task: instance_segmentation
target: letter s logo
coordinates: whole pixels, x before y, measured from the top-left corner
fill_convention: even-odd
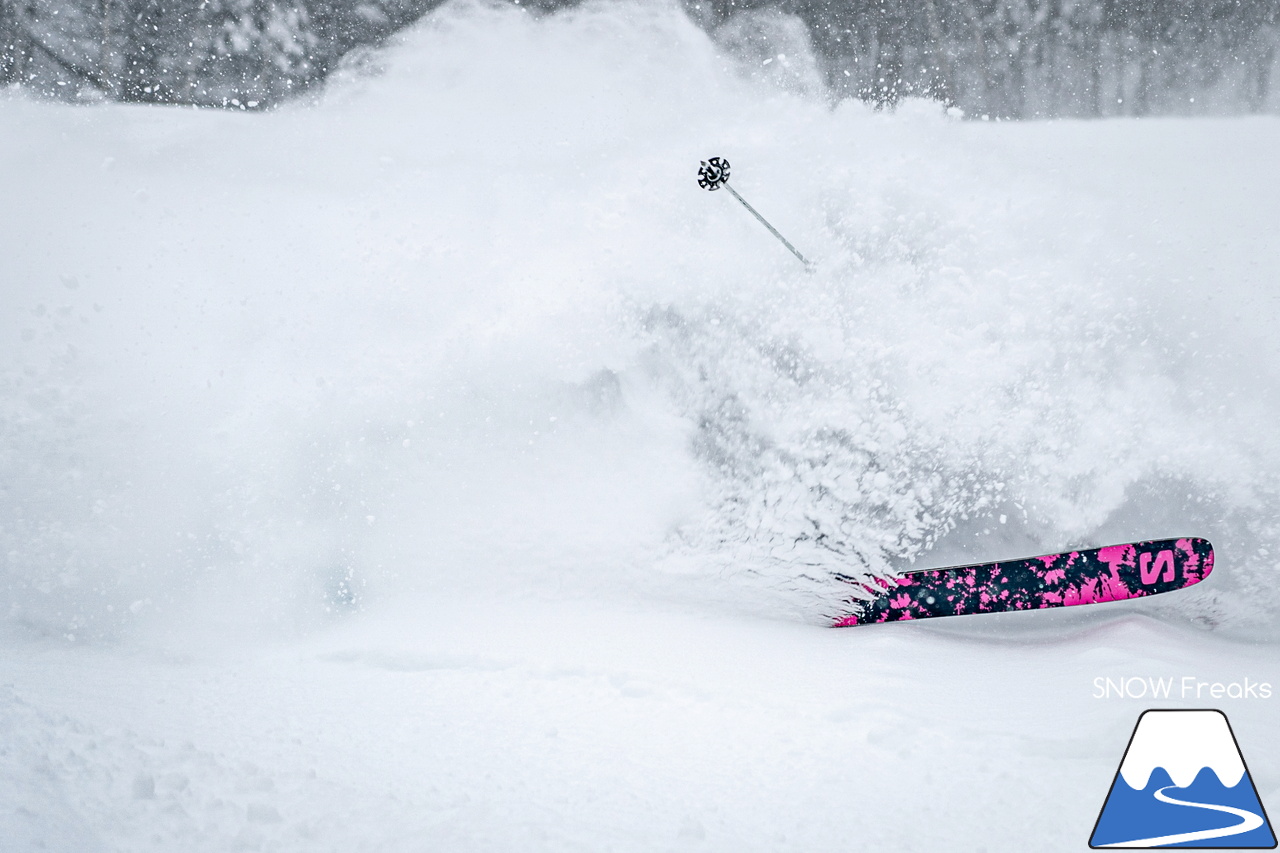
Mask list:
[[[1175,565],[1172,551],[1166,549],[1158,552],[1154,557],[1149,553],[1140,554],[1139,563],[1141,581],[1145,585],[1153,584],[1159,580],[1170,583],[1175,577]],[[1163,577],[1160,576],[1163,570]]]

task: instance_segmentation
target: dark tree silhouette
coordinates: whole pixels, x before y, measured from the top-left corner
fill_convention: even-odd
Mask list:
[[[834,97],[856,97],[884,107],[911,96],[932,97],[959,107],[968,115],[1011,118],[1280,110],[1271,85],[1280,57],[1280,0],[777,0],[688,0],[691,15],[711,31],[766,8],[797,17],[807,28]],[[268,106],[323,79],[352,47],[376,43],[431,10],[439,0],[0,0],[0,83],[24,85],[62,98],[105,97],[129,101],[215,105],[248,108]],[[522,6],[540,15],[574,0],[523,0]]]

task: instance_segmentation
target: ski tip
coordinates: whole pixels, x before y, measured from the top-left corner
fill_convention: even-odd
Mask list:
[[[1207,539],[1196,537],[1192,537],[1177,541],[1178,546],[1184,553],[1197,555],[1199,559],[1199,575],[1193,578],[1189,576],[1187,582],[1188,586],[1201,582],[1211,574],[1214,568],[1215,554],[1212,543]]]

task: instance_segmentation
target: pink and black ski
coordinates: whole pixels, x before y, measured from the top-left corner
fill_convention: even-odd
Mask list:
[[[1213,569],[1213,545],[1200,537],[1139,542],[993,563],[906,572],[892,578],[857,583],[866,594],[849,600],[847,614],[834,621],[836,627],[946,616],[1070,606],[1140,598],[1192,586],[1207,577]]]

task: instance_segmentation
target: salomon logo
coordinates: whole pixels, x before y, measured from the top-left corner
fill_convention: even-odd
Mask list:
[[[1140,558],[1140,572],[1141,580],[1144,585],[1155,584],[1159,579],[1167,583],[1175,580],[1175,565],[1173,552],[1169,550],[1161,550],[1154,556],[1150,553],[1141,553]]]

